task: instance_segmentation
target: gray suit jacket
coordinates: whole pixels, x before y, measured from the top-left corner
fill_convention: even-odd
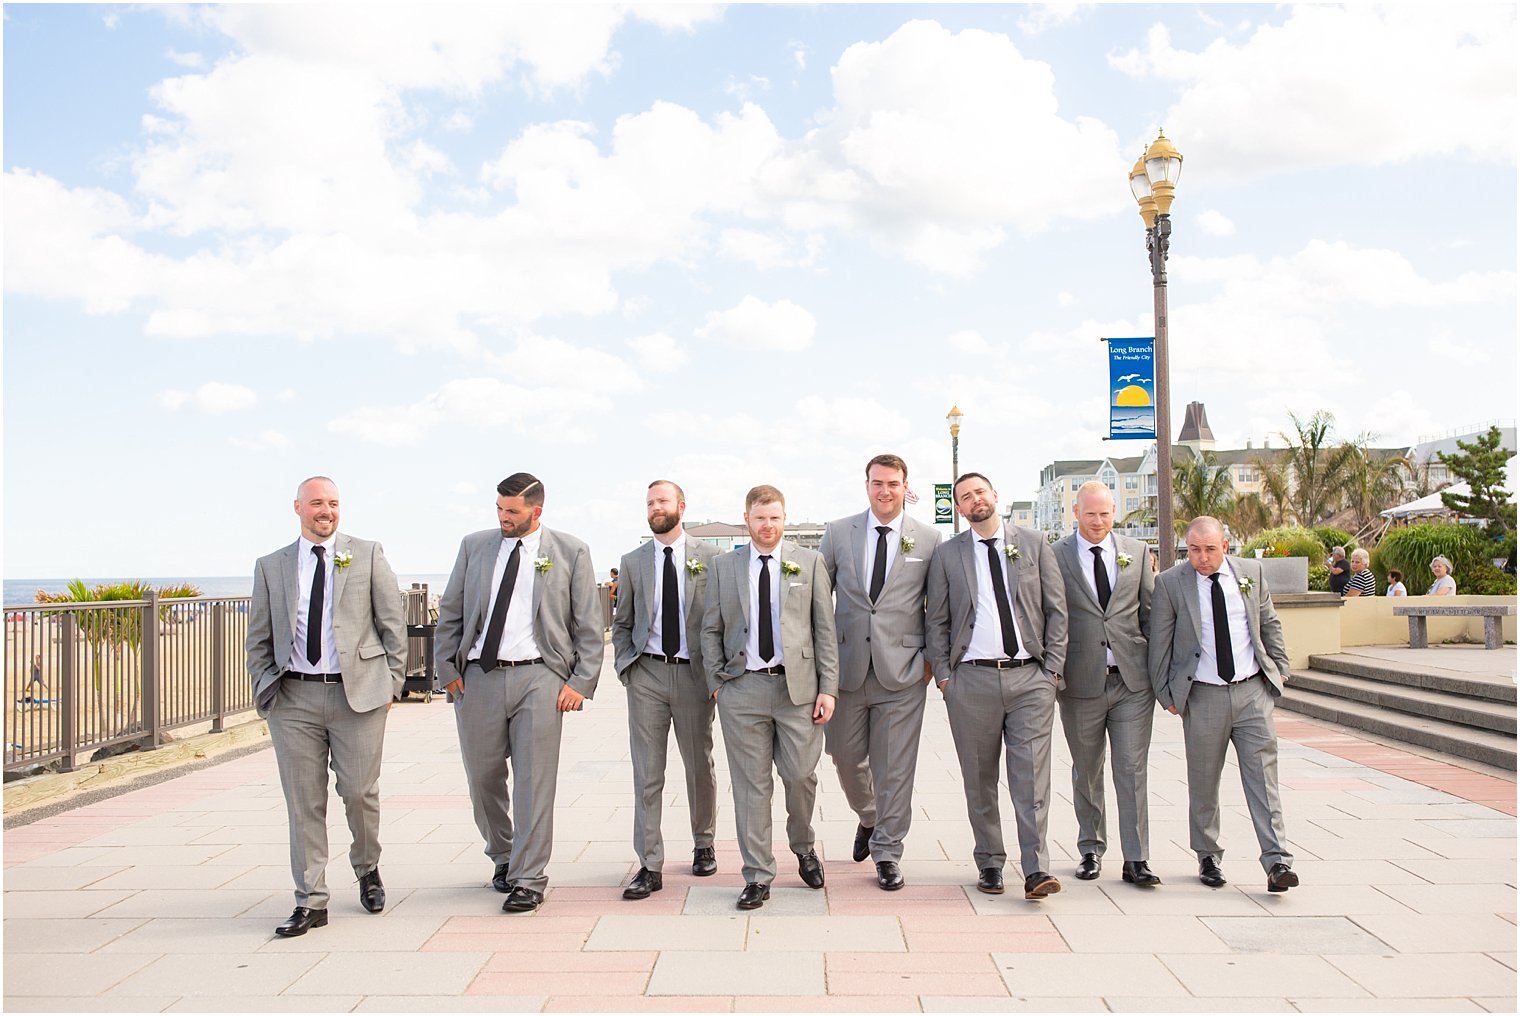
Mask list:
[[[1064,695],[1076,698],[1094,698],[1104,694],[1107,681],[1107,651],[1111,649],[1125,685],[1133,692],[1150,690],[1146,636],[1155,577],[1150,567],[1148,548],[1143,543],[1118,534],[1113,535],[1119,554],[1128,556],[1130,564],[1119,564],[1107,611],[1101,608],[1090,580],[1093,558],[1083,548],[1075,532],[1055,543],[1054,552],[1065,582],[1068,623]]]
[[[547,570],[535,570],[533,585],[533,632],[546,666],[582,696],[593,697],[604,655],[603,606],[588,546],[578,538],[541,526],[540,556],[552,562]],[[493,573],[502,537],[499,528],[470,534],[464,538],[440,604],[434,651],[441,686],[461,678],[470,650],[489,621]]]
[[[1014,595],[1020,638],[1033,656],[1041,660],[1042,668],[1060,681],[1066,662],[1067,620],[1065,586],[1050,545],[1039,531],[1004,523],[1004,541],[1018,548],[1021,556],[1008,569]],[[927,595],[928,656],[937,681],[948,680],[964,657],[970,641],[976,610],[977,586],[974,553],[984,552],[973,530],[967,529],[938,548],[931,563]]]
[[[796,705],[812,704],[820,693],[837,697],[839,682],[838,648],[831,591],[822,556],[783,539],[775,552],[781,564],[794,563],[800,569],[796,575],[781,574],[781,645],[790,699]],[[751,548],[746,546],[719,555],[709,566],[702,637],[702,650],[710,692],[745,673],[750,606],[749,571]]]
[[[406,635],[403,594],[379,544],[338,533],[334,545],[334,559],[351,554],[351,564],[333,568],[332,615],[345,695],[351,708],[363,713],[388,705],[404,686]],[[255,706],[262,717],[274,701],[280,679],[292,655],[299,602],[298,541],[259,559],[256,564],[246,644],[247,666],[252,682]]]
[[[656,610],[655,594],[657,570],[663,567],[663,548],[656,539],[622,556],[619,568],[619,583],[611,636],[615,657],[615,667],[622,683],[627,684],[627,672],[647,644]],[[701,562],[702,571],[693,573],[685,561],[677,561],[674,566],[686,572],[682,605],[684,631],[691,663],[691,672],[698,681],[706,683],[706,672],[703,666],[701,635],[708,575],[713,561],[720,553],[713,545],[688,536],[686,542],[687,559]],[[673,647],[665,647],[667,653],[674,652]]]
[[[835,620],[839,642],[841,690],[854,691],[863,686],[870,666],[885,689],[897,691],[923,682],[924,610],[929,564],[943,536],[929,525],[904,517],[901,537],[914,543],[908,552],[899,547],[876,604],[869,600],[870,573],[864,559],[875,517],[868,511],[827,524],[820,549],[835,596]]]
[[[1197,586],[1197,571],[1185,560],[1158,577],[1152,602],[1149,637],[1149,668],[1154,690],[1161,705],[1183,712],[1201,654],[1201,630]],[[1290,668],[1281,624],[1276,614],[1260,562],[1231,556],[1228,563],[1240,579],[1250,579],[1250,590],[1244,591],[1252,646],[1264,674],[1275,694],[1280,694]]]

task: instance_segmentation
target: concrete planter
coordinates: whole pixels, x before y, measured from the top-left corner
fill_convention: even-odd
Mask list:
[[[1260,559],[1265,579],[1272,594],[1293,593],[1304,593],[1308,591],[1308,573],[1309,561],[1307,557],[1265,558]]]

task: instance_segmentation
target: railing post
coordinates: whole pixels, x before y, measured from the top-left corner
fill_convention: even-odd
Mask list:
[[[72,772],[75,768],[77,735],[75,722],[77,705],[77,617],[73,610],[62,611],[62,659],[60,692],[62,708],[61,741],[62,746],[61,772]]]
[[[160,696],[159,597],[157,591],[151,591],[148,596],[141,623],[141,677],[142,691],[141,696],[142,726],[151,738],[151,746],[157,748],[160,743],[160,719],[159,700]]]
[[[227,604],[220,600],[213,604],[211,613],[212,629],[211,649],[212,661],[211,677],[212,733],[223,732],[225,714],[227,669],[226,662],[226,642]]]

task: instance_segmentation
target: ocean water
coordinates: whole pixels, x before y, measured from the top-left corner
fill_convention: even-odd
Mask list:
[[[1132,409],[1115,407],[1111,409],[1111,435],[1115,437],[1134,436],[1153,433],[1155,426],[1155,412],[1153,408]]]
[[[92,587],[98,584],[142,580],[156,586],[164,586],[188,583],[200,589],[205,596],[218,597],[249,596],[252,590],[252,575],[235,576],[149,576],[81,577],[85,584]],[[35,602],[35,595],[39,590],[51,593],[65,592],[72,578],[5,578],[4,583],[4,605],[23,605]],[[412,583],[426,583],[432,596],[441,594],[447,581],[448,575],[435,574],[431,575],[398,575],[400,588],[410,588]]]

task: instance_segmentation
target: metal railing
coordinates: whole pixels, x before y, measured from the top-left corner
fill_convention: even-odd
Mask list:
[[[253,710],[252,691],[244,660],[250,597],[163,599],[154,594],[145,600],[9,605],[4,607],[4,769],[9,770],[56,762],[62,771],[74,770],[82,755],[130,741],[157,748],[167,731],[208,722],[213,733],[222,730],[228,717]],[[427,586],[403,591],[408,619],[429,617]],[[427,650],[423,638],[408,638],[407,673],[424,667]]]

